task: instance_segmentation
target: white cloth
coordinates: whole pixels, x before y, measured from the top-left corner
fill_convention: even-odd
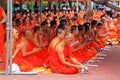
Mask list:
[[[19,66],[17,64],[13,63],[12,66],[12,72],[20,72]]]

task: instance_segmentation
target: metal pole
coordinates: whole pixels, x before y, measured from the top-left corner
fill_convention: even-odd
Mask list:
[[[7,76],[8,72],[8,61],[9,49],[9,30],[7,30],[7,36],[6,49],[6,69],[5,73]],[[7,24],[7,29],[8,27],[8,22]]]
[[[9,17],[9,23],[10,31],[9,29],[10,33],[10,75],[12,71],[12,0],[8,0],[11,2],[9,2],[10,4],[9,8],[10,12]]]
[[[0,74],[4,74],[8,75],[8,74],[19,75],[19,74],[22,75],[34,75],[38,73],[36,72],[12,72],[12,0],[8,0],[7,13],[8,18],[7,23],[7,29],[6,27],[7,31],[7,38],[6,47],[7,45],[6,52],[6,69],[5,74],[4,72]],[[10,69],[9,66],[9,64],[10,65]],[[10,57],[9,55],[10,53]],[[10,64],[9,63],[10,60]]]
[[[7,14],[8,18],[7,23],[7,50],[6,53],[7,51],[6,56],[6,74],[11,74],[12,68],[12,0],[8,0]],[[10,61],[10,67],[8,70],[9,63],[9,59]],[[10,57],[9,55],[10,52]]]
[[[7,20],[7,35],[6,48],[6,69],[5,73],[7,76],[8,72],[8,61],[9,49],[9,24]],[[10,11],[9,8],[9,1],[7,4],[7,14],[8,16]]]

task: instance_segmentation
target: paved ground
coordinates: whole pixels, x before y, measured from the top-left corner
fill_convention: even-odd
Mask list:
[[[0,75],[0,80],[120,80],[120,46],[114,46],[110,49],[112,50],[108,52],[108,56],[103,60],[99,63],[97,64],[100,66],[96,67],[91,67],[88,73],[89,74],[79,74],[71,75],[55,74],[47,74],[31,75],[10,75],[4,76],[6,75]]]

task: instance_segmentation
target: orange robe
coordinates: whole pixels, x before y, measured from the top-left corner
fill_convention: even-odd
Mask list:
[[[56,29],[55,29],[53,30],[52,31],[52,39],[56,37]]]
[[[60,43],[56,44],[57,45],[53,48],[55,49],[51,49],[53,50],[49,52],[53,52],[49,54],[51,55],[46,59],[46,64],[51,68],[52,72],[56,73],[67,74],[74,74],[78,72],[78,70],[76,68],[72,67],[66,65],[61,62],[58,56],[58,54],[55,50],[56,46]],[[65,46],[64,49],[64,56],[66,61],[73,64],[74,63],[70,60],[70,56],[72,56],[72,55],[71,51],[70,46]]]
[[[97,51],[95,49],[92,45],[91,47],[92,43],[88,45],[83,49],[88,52],[87,53],[87,54],[84,55],[88,58],[88,60],[95,56]]]
[[[73,52],[74,57],[81,63],[83,63],[87,60],[84,54],[87,53],[81,49],[80,49],[77,51]],[[74,42],[78,41],[77,40],[76,36],[75,38],[74,36]],[[75,45],[74,48],[78,48],[79,45]]]
[[[6,49],[4,44],[3,49],[3,50],[1,54],[0,55],[2,59],[2,71],[5,71],[6,69]]]
[[[18,31],[19,35],[18,35],[20,39],[23,37],[23,29],[21,24],[18,28]]]
[[[95,46],[94,42],[92,42],[86,46],[85,49],[86,50],[88,51],[87,56],[89,56],[89,58],[91,58],[96,55],[96,51],[95,48],[96,44]],[[96,35],[92,34],[92,36],[90,32],[89,34],[86,34],[86,38],[89,37],[87,38],[91,38],[91,35],[92,37]]]
[[[120,29],[119,27],[117,31],[118,39],[120,42]]]
[[[100,38],[98,36],[98,40],[97,38],[96,42],[104,47],[105,47],[107,39],[108,39],[108,36]],[[97,32],[102,33],[107,30],[106,26],[104,25],[103,24],[102,29],[101,29]]]
[[[97,48],[95,47],[100,48],[104,48],[104,46],[100,44],[95,41],[94,40],[91,44],[92,47]],[[90,35],[95,37],[97,34],[96,30],[92,29],[91,31],[92,35]]]
[[[84,51],[88,51],[87,52],[85,55],[87,58],[88,59],[92,58],[94,55],[95,57],[96,51],[93,45],[92,46],[92,42],[91,44],[85,46]],[[88,36],[89,36],[89,34],[85,35]]]
[[[75,52],[73,52],[74,57],[80,62],[83,63],[87,61],[91,58],[96,54],[96,51],[93,46],[92,43],[91,44],[86,46],[83,48],[82,48]],[[83,43],[84,41],[84,39],[80,36],[79,35],[80,41],[80,43]],[[78,46],[75,46],[76,49]],[[75,41],[76,41],[76,40],[75,39]]]
[[[2,62],[3,60],[4,55],[3,57],[4,54],[5,56],[5,50],[4,37],[4,31],[3,24],[0,23],[0,55],[2,58]],[[3,10],[1,6],[0,9],[0,20],[1,20],[3,16],[2,17]]]
[[[48,48],[46,47],[41,47],[41,50],[35,54],[34,54],[37,58],[41,59],[41,64],[44,64],[44,60],[49,56],[48,52]],[[38,39],[39,44],[40,42],[40,40]]]
[[[39,67],[43,66],[43,62],[42,59],[37,57],[36,54],[38,53],[33,53],[33,54],[23,57],[26,61],[33,65],[33,67]],[[30,40],[29,39],[28,44],[26,48],[27,53],[28,52],[32,51],[35,46],[34,45],[32,41]]]
[[[108,24],[109,29],[110,27],[109,33],[109,37],[110,39],[115,38],[117,38],[118,37],[116,32],[115,29],[116,28],[112,28],[111,30],[112,25],[111,27],[110,25],[112,21],[109,19],[106,21]]]
[[[95,20],[100,20],[101,19],[101,15],[104,14],[100,11],[94,11],[93,18]]]
[[[20,71],[26,72],[34,70],[33,69],[33,68],[32,64],[31,64],[25,60],[22,56],[21,52],[20,50],[14,58],[13,58],[12,62],[18,65],[20,69]],[[17,42],[15,40],[13,47],[13,54],[16,49],[17,43]]]
[[[115,28],[117,35],[117,39],[120,40],[120,16],[115,23]]]

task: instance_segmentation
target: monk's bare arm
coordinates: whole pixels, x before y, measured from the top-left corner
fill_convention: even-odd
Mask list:
[[[83,66],[76,58],[72,57],[70,57],[73,62],[78,65],[81,65],[81,68]]]
[[[83,43],[81,44],[76,48],[72,48],[72,52],[75,52],[81,49],[82,47],[83,49],[86,45],[87,44]]]
[[[66,65],[69,66],[77,68],[79,66],[80,69],[80,65],[71,64],[71,63],[65,61],[64,52],[63,54],[64,47],[63,49],[60,45],[59,47],[56,47],[56,50],[58,54],[58,56],[61,62]]]
[[[22,40],[17,44],[16,49],[14,52],[12,56],[12,60],[15,56],[16,58],[16,56],[19,51],[24,45],[24,43],[22,43]]]
[[[109,34],[109,32],[103,33],[105,32],[101,33],[97,32],[99,33],[97,33],[98,37],[102,37],[100,38],[108,36]]]
[[[3,17],[1,21],[0,22],[2,24],[6,22],[7,18],[6,14],[3,9],[2,15]]]
[[[25,42],[23,47],[21,48],[22,56],[24,57],[32,54],[39,51],[41,49],[39,48],[35,48],[31,51],[27,52],[26,49],[27,45],[26,47],[26,42]]]

